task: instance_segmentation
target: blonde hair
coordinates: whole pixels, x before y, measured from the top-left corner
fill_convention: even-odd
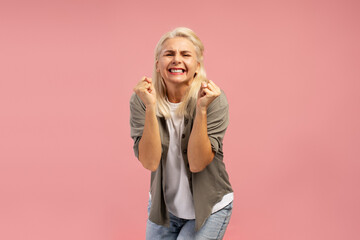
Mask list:
[[[177,114],[181,116],[191,117],[196,107],[198,92],[203,81],[207,81],[206,74],[203,63],[203,55],[204,47],[201,41],[195,33],[191,29],[184,27],[178,27],[167,33],[163,35],[157,44],[155,50],[155,58],[153,72],[153,77],[154,87],[156,91],[157,101],[157,115],[165,117],[166,119],[170,118],[170,109],[169,105],[166,100],[167,98],[167,93],[166,86],[162,77],[160,73],[156,71],[156,63],[159,57],[162,50],[163,45],[166,40],[174,38],[179,37],[185,38],[192,42],[195,47],[196,54],[199,65],[199,69],[196,73],[193,80],[188,89],[188,90],[181,101],[181,103],[177,110]]]

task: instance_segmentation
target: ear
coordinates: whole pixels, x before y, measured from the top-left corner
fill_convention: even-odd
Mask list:
[[[158,60],[156,60],[156,72],[160,72],[160,70],[158,66]]]
[[[196,75],[199,71],[200,69],[200,63],[198,61],[197,67],[195,73],[196,71]]]

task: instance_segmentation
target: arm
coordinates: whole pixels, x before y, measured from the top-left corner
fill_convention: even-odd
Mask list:
[[[158,122],[156,117],[156,113],[155,106],[146,106],[145,119],[145,123],[144,127],[143,134],[139,143],[139,159],[143,166],[147,169],[152,171],[156,170],[159,164],[161,156],[161,142],[159,129]]]
[[[206,109],[198,109],[197,107],[194,123],[191,134],[189,139],[188,148],[188,158],[191,172],[199,172],[203,170],[214,158],[214,154],[212,150],[209,138],[207,132],[207,116]]]
[[[211,80],[207,83],[203,83],[199,92],[195,118],[193,127],[190,136],[188,146],[188,158],[190,167],[190,171],[195,172],[199,172],[203,170],[208,164],[210,164],[214,157],[214,152],[212,151],[211,144],[208,134],[207,123],[207,108],[211,102],[221,94],[220,90]]]
[[[141,138],[138,144],[138,158],[139,160],[145,168],[155,172],[159,164],[161,156],[161,142],[159,128],[157,119],[156,114],[156,93],[153,87],[151,78],[144,77],[136,86],[133,90],[145,106],[145,113],[143,109],[142,112],[137,114],[142,116],[140,120],[136,119],[134,113],[133,121],[138,126],[143,127],[143,131],[136,134]]]

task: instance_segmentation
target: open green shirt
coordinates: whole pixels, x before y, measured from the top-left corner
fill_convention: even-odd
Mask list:
[[[189,184],[193,197],[195,212],[195,220],[196,230],[200,229],[211,214],[213,206],[220,201],[221,201],[224,195],[233,192],[223,160],[223,139],[229,122],[228,111],[228,103],[224,92],[221,89],[221,94],[211,102],[207,109],[207,130],[209,139],[211,143],[212,151],[215,153],[214,158],[208,166],[200,172],[194,173],[190,171],[187,154],[187,147],[195,116],[196,109],[191,117],[183,119],[185,126],[181,141],[181,149],[186,168]],[[163,117],[157,117],[159,126],[162,149],[161,161],[157,170],[151,172],[151,181],[150,190],[152,203],[150,211],[149,220],[157,224],[169,227],[169,216],[165,200],[165,168],[169,143],[169,133],[167,129],[166,119]],[[138,96],[134,93],[131,97],[130,102],[130,116],[131,136],[134,141],[133,149],[136,157],[139,158],[139,144],[144,128],[146,107]]]

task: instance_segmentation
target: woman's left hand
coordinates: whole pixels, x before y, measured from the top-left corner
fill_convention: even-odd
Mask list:
[[[209,80],[206,84],[204,81],[201,85],[198,95],[197,108],[199,108],[202,110],[206,110],[209,104],[217,97],[221,94],[221,90],[220,89],[213,81]]]

